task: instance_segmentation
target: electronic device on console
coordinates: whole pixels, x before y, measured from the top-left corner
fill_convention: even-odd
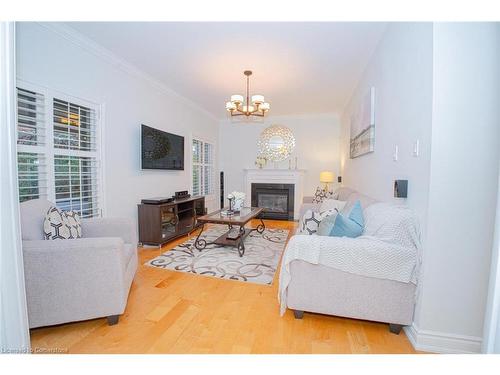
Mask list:
[[[174,199],[169,197],[153,197],[155,198],[142,199],[141,202],[143,204],[152,204],[157,205],[162,204],[169,203],[174,201]]]
[[[173,197],[173,199],[177,200],[179,199],[183,199],[190,198],[191,195],[189,194],[187,190],[185,191],[177,191]]]

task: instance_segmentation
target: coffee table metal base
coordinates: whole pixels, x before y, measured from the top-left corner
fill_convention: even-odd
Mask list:
[[[228,234],[232,229],[234,225],[228,224],[228,231],[222,235],[212,242],[208,242],[204,239],[200,237],[203,232],[205,228],[205,224],[203,224],[199,233],[194,243],[195,248],[201,251],[206,248],[207,245],[217,244],[223,246],[229,246],[237,248],[240,258],[244,255],[245,251],[244,240],[248,235],[254,231],[258,232],[259,234],[263,233],[265,229],[265,225],[261,217],[260,219],[260,224],[255,228],[245,228],[244,225],[239,227],[239,234],[237,238],[233,239],[226,238]]]

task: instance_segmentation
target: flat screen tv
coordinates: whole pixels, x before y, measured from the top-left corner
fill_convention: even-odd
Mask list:
[[[147,169],[176,170],[184,170],[184,137],[152,128],[142,124],[141,129],[141,152],[142,156],[141,169]]]

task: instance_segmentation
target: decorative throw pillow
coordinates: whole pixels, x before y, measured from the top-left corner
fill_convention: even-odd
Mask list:
[[[82,237],[81,225],[81,221],[77,212],[71,211],[66,212],[61,210],[56,207],[50,207],[46,215],[44,222],[44,237],[46,240],[65,239],[74,239]]]
[[[330,192],[320,188],[321,187],[317,187],[314,198],[313,198],[312,202],[315,203],[321,203],[326,199],[328,199],[332,197],[333,196],[333,192]]]
[[[337,212],[333,210],[326,211],[322,213],[311,210],[307,210],[302,217],[299,227],[299,233],[312,235],[318,231],[319,225],[324,218]]]
[[[329,198],[324,200],[321,204],[320,209],[319,211],[322,212],[330,210],[333,210],[342,211],[347,202]]]
[[[333,213],[322,219],[318,227],[317,234],[317,235],[322,236],[329,236],[335,223],[338,214],[338,210],[334,210]]]
[[[340,212],[337,216],[334,224],[329,235],[331,236],[355,238],[359,236],[363,233],[364,227],[364,221],[362,209],[361,205],[359,200],[355,202],[355,203],[348,217],[341,213]]]

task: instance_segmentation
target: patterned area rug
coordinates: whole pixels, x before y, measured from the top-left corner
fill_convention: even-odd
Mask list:
[[[245,251],[243,257],[239,257],[237,249],[232,247],[224,247],[217,245],[209,245],[200,252],[193,246],[196,236],[144,264],[149,266],[219,278],[271,285],[280,259],[283,252],[288,234],[288,230],[276,229],[266,229],[261,235],[256,231],[249,234],[244,241]],[[200,236],[208,242],[211,242],[227,231],[227,226],[219,225],[213,225]]]

